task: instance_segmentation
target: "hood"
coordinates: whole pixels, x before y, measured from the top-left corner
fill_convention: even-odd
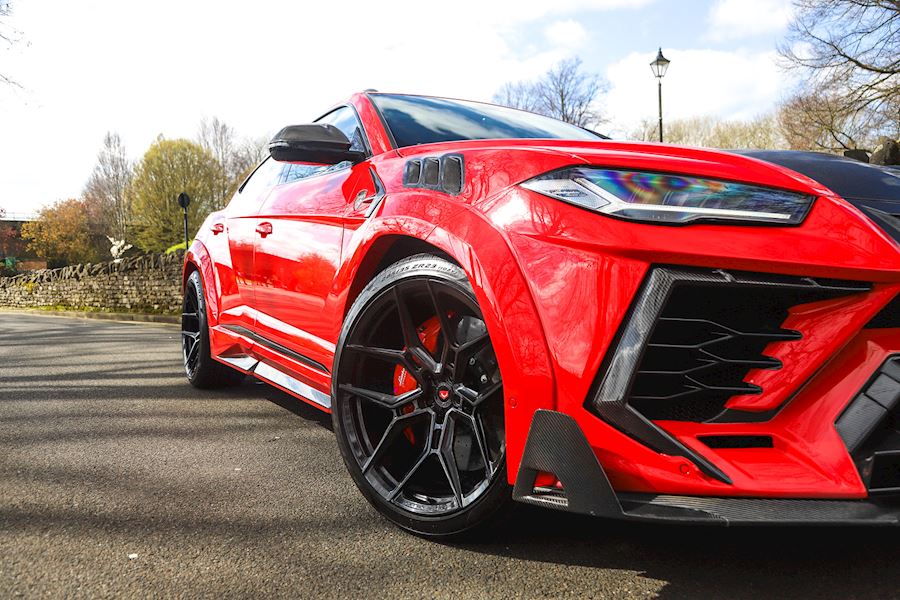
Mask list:
[[[890,236],[900,243],[900,168],[877,166],[838,156],[813,152],[785,151],[754,151],[736,151],[740,154],[785,167],[810,178],[828,188],[863,212]]]

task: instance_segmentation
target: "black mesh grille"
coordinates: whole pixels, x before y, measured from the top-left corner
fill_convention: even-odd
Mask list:
[[[699,438],[704,444],[711,448],[718,449],[738,449],[761,448],[774,448],[773,437],[763,435],[757,436],[731,436],[703,436]]]
[[[900,328],[900,294],[881,311],[867,324],[866,328]]]
[[[421,161],[417,159],[412,159],[405,164],[404,184],[409,185],[416,185],[419,183],[421,176]]]
[[[426,158],[423,167],[423,184],[428,187],[437,187],[439,182],[439,176],[440,164],[437,158]]]
[[[801,333],[782,328],[790,307],[848,293],[843,289],[831,289],[832,282],[775,277],[766,285],[743,285],[739,291],[727,285],[710,286],[702,283],[684,282],[675,284],[650,336],[628,395],[628,404],[650,420],[668,420],[701,422],[713,419],[724,411],[726,402],[733,396],[762,393],[761,388],[743,381],[751,369],[780,369],[781,362],[763,354],[768,344],[801,339]],[[816,285],[791,285],[799,281]]]
[[[463,164],[461,156],[443,156],[441,160],[441,186],[443,190],[450,194],[454,195],[458,194],[462,191],[463,183]]]

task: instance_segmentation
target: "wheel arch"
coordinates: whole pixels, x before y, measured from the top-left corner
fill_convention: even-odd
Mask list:
[[[213,325],[218,323],[219,310],[218,293],[219,286],[215,275],[215,271],[212,259],[206,247],[200,241],[195,240],[185,255],[181,284],[183,293],[189,277],[194,271],[198,271],[202,280],[207,310],[207,316],[209,323]]]
[[[533,415],[539,409],[555,410],[555,383],[551,358],[541,322],[528,285],[516,257],[501,231],[488,221],[474,208],[466,206],[436,226],[423,227],[424,221],[413,220],[417,226],[400,229],[381,223],[372,223],[365,234],[358,230],[366,239],[358,243],[345,265],[356,265],[341,306],[341,314],[345,316],[363,288],[381,270],[399,260],[416,254],[431,253],[441,256],[460,266],[471,283],[485,319],[503,376],[506,422],[508,478],[514,482]]]

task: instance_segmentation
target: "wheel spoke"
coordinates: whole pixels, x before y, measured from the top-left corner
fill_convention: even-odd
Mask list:
[[[489,477],[493,474],[493,466],[490,459],[481,419],[472,415],[464,414],[473,432],[477,446],[482,457],[486,475]]]
[[[423,344],[404,298],[397,285],[394,289],[394,295],[399,317],[404,342],[414,361],[418,362],[428,371],[435,374],[440,374],[441,370],[441,365],[434,358]]]
[[[368,355],[391,362],[401,363],[407,359],[404,351],[380,347],[365,346],[358,344],[349,344],[345,346],[345,350]]]
[[[445,353],[451,349],[455,349],[457,346],[454,329],[449,319],[448,312],[442,307],[438,298],[438,294],[431,281],[426,281],[426,283],[436,315],[439,320],[441,328],[441,332],[444,339],[444,349]],[[446,362],[445,358],[441,358],[443,362]]]
[[[424,369],[436,375],[440,375],[442,371],[442,365],[436,361],[429,351],[422,346],[412,346],[410,349],[410,353],[415,361],[419,362],[422,365]]]
[[[449,482],[457,505],[461,508],[463,505],[463,495],[458,466],[456,460],[454,452],[455,433],[456,427],[455,419],[452,412],[446,414],[441,434],[438,457]]]
[[[198,340],[194,339],[191,344],[190,350],[186,353],[185,364],[189,366],[193,363],[193,360],[197,354],[197,349],[198,351],[200,345]]]
[[[456,388],[457,393],[469,403],[473,407],[477,407],[484,402],[495,395],[498,391],[502,390],[502,382],[491,383],[486,389],[477,392],[466,386],[461,385]]]
[[[356,396],[370,401],[384,408],[394,410],[412,402],[416,399],[421,396],[422,392],[421,388],[417,388],[408,392],[398,395],[394,395],[358,387],[348,384],[342,384],[338,387],[344,391]]]
[[[428,429],[428,437],[425,441],[425,445],[422,449],[422,452],[413,464],[399,482],[395,488],[388,493],[387,499],[393,502],[399,493],[400,494],[409,482],[432,453],[431,450],[431,438],[434,434],[434,414],[431,414],[431,424]]]
[[[369,356],[402,366],[421,386],[425,383],[419,369],[411,361],[404,350],[398,350],[387,348],[366,346],[359,344],[348,344],[344,349]]]
[[[430,414],[427,410],[419,410],[394,418],[390,423],[370,456],[362,467],[362,472],[367,473],[370,468],[379,461],[390,447],[393,442],[402,431],[412,423],[424,416]]]

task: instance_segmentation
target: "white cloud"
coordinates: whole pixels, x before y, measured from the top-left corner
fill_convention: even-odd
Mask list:
[[[793,15],[793,10],[791,0],[717,0],[711,9],[708,17],[710,38],[714,40],[736,39],[780,31],[786,27]]]
[[[340,3],[225,0],[150,0],[122,2],[111,0],[37,0],[14,4],[13,25],[24,32],[27,42],[3,53],[2,70],[25,86],[23,91],[0,88],[0,206],[20,212],[81,193],[106,130],[118,131],[136,159],[160,132],[169,137],[193,137],[201,117],[216,115],[246,135],[271,134],[286,123],[312,119],[353,92],[367,87],[488,100],[504,81],[534,78],[572,50],[562,37],[551,36],[551,44],[515,51],[508,42],[509,34],[525,24],[559,20],[555,33],[577,37],[578,23],[567,19],[584,11],[637,8],[654,0],[490,0],[457,0],[449,11],[443,4],[409,0],[381,3],[353,0]]]
[[[572,19],[556,21],[547,27],[544,31],[545,37],[554,45],[565,47],[576,48],[581,46],[587,37],[587,33],[583,26],[578,22]]]
[[[738,51],[732,52],[697,49],[666,49],[665,53],[671,64],[663,81],[663,97],[664,121],[703,115],[714,115],[728,119],[744,119],[753,117],[772,109],[788,82],[776,62],[777,54],[773,51],[754,53]],[[612,120],[610,130],[616,136],[626,135],[636,128],[642,119],[655,119],[658,114],[657,83],[648,65],[654,59],[655,53],[632,53],[608,68],[607,74],[611,87],[607,103],[608,114]]]

